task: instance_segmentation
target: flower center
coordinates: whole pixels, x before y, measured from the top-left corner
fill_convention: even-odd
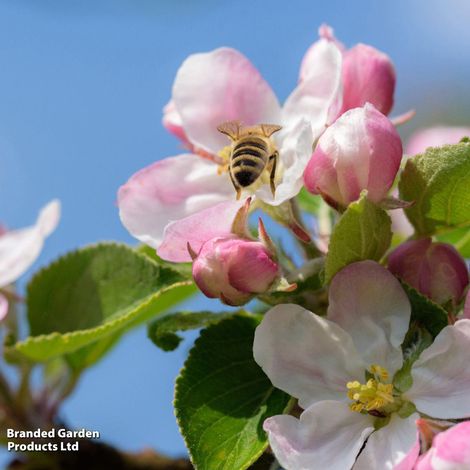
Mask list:
[[[350,405],[351,410],[357,412],[366,412],[373,415],[379,415],[387,414],[389,406],[395,402],[396,398],[393,394],[393,384],[389,382],[389,373],[384,367],[374,364],[369,367],[366,375],[371,377],[363,384],[358,381],[351,381],[346,384],[348,391],[348,398],[354,401]]]

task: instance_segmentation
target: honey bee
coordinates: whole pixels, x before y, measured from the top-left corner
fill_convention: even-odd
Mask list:
[[[282,128],[281,126],[269,124],[261,124],[250,127],[244,127],[237,121],[231,121],[220,124],[217,128],[221,133],[226,135],[231,139],[232,143],[228,168],[230,177],[237,194],[237,200],[240,199],[242,189],[249,187],[257,181],[265,172],[269,172],[270,187],[274,198],[275,192],[275,179],[277,160],[279,155],[271,136]]]

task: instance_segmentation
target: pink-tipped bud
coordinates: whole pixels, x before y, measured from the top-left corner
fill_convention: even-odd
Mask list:
[[[371,103],[381,112],[386,115],[391,111],[393,105],[393,101],[396,77],[394,67],[389,57],[380,51],[370,46],[363,44],[359,44],[344,53],[343,58],[343,67],[342,71],[343,79],[343,103],[341,114],[350,109],[364,106],[367,102]]]
[[[362,108],[355,108],[345,113],[331,126],[324,133],[320,138],[313,154],[305,170],[304,181],[307,189],[314,194],[321,194],[328,203],[335,207],[346,207],[349,203],[358,199],[362,190],[367,189],[369,199],[375,202],[380,202],[387,194],[392,185],[399,168],[402,155],[402,143],[397,131],[388,118],[381,113],[369,103]]]
[[[239,238],[234,235],[232,236],[215,238],[205,242],[193,264],[193,276],[196,283],[203,293],[210,298],[219,298],[226,304],[235,306],[247,303],[254,295],[266,292],[279,276],[279,268],[274,255],[262,242]]]
[[[466,469],[470,468],[470,422],[466,421],[455,425],[443,432],[438,433],[434,438],[431,449],[419,459],[418,463],[414,468],[418,470],[457,469]]]
[[[424,239],[407,241],[394,250],[389,257],[388,267],[391,272],[416,289],[437,303],[442,305],[450,301],[454,304],[459,302],[469,281],[468,269],[464,260],[452,245],[444,243],[433,242],[429,237]]]

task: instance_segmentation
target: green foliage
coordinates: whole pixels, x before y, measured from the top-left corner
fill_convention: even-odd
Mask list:
[[[169,268],[164,267],[124,245],[107,243],[92,246],[69,253],[38,273],[29,284],[27,300],[28,318],[31,336],[13,346],[14,350],[36,361],[45,361],[55,357],[66,355],[73,368],[77,369],[90,365],[109,350],[123,332],[157,315],[193,293],[195,287],[180,274]]]
[[[372,202],[363,194],[359,200],[351,203],[334,228],[331,238],[325,264],[325,280],[327,284],[339,270],[354,262],[369,259],[379,261],[390,245],[392,235],[390,218],[386,212]]]
[[[395,373],[393,380],[394,386],[402,393],[404,393],[411,388],[412,384],[411,370],[414,363],[419,357],[424,350],[432,344],[433,339],[430,333],[425,329],[419,326],[418,323],[412,320],[410,329],[409,329],[402,345],[404,361],[401,369]],[[406,411],[404,409],[402,413]],[[403,418],[407,416],[402,416]]]
[[[442,234],[437,237],[438,241],[445,242],[453,245],[459,252],[464,258],[470,258],[470,226],[464,227]]]
[[[420,235],[429,235],[451,229],[470,225],[470,143],[462,142],[458,144],[428,149],[423,153],[409,159],[402,174],[399,186],[401,199],[415,202],[415,204],[405,210],[408,218]]]
[[[238,311],[228,312],[219,312],[203,311],[201,312],[183,312],[171,313],[160,317],[151,322],[148,326],[148,336],[156,346],[165,351],[171,351],[177,348],[183,339],[175,333],[179,331],[185,331],[205,327],[219,322],[236,314]]]
[[[410,301],[412,309],[411,320],[425,327],[433,337],[436,337],[441,330],[448,325],[448,319],[447,312],[440,306],[427,297],[422,294],[412,287],[402,281],[402,285]]]
[[[307,212],[311,214],[317,214],[321,206],[322,202],[322,198],[318,195],[314,195],[310,193],[304,188],[302,188],[297,197],[297,201],[301,210]]]
[[[255,329],[258,323],[257,317],[237,315],[205,329],[195,344],[176,383],[175,400],[175,408],[178,422],[195,468],[206,470],[242,470],[248,468],[262,453],[268,444],[266,435],[262,428],[263,421],[270,416],[282,413],[288,405],[289,397],[284,393],[274,388],[259,366],[254,362],[252,350]]]

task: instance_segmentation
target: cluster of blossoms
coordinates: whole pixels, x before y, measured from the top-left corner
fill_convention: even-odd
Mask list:
[[[8,287],[17,280],[21,275],[25,273],[38,257],[42,249],[45,239],[56,229],[60,216],[60,205],[58,201],[54,200],[48,204],[41,210],[37,220],[33,226],[17,230],[8,230],[0,226],[0,321],[4,319],[8,312],[9,308],[8,297],[16,297]]]
[[[282,107],[268,84],[243,54],[228,47],[189,56],[179,68],[170,101],[164,109],[163,124],[188,149],[186,153],[160,160],[132,176],[119,190],[118,199],[121,221],[134,237],[155,249],[160,258],[173,262],[192,262],[193,278],[203,293],[234,307],[278,291],[293,292],[289,270],[260,220],[256,240],[247,228],[248,214],[258,208],[292,231],[304,246],[315,246],[299,216],[295,198],[303,188],[320,197],[339,214],[366,192],[368,199],[379,206],[405,207],[406,203],[388,196],[402,164],[403,148],[396,126],[412,117],[410,112],[392,120],[387,117],[392,109],[395,84],[394,66],[388,56],[372,47],[361,44],[346,50],[327,25],[320,27],[320,38],[309,48],[301,64],[298,83]],[[320,316],[297,304],[280,304],[267,311],[255,334],[254,357],[274,385],[294,397],[302,411],[300,418],[290,415],[269,417],[264,424],[272,450],[282,466],[288,470],[321,469],[334,464],[334,469],[413,469],[470,468],[469,425],[452,421],[470,417],[470,301],[462,307],[469,282],[467,263],[452,246],[429,237],[409,240],[395,248],[387,257],[387,268],[373,261],[354,262],[337,273],[329,286],[327,315]],[[227,167],[228,141],[217,129],[223,122],[237,121],[252,127],[266,122],[283,127],[272,139],[280,153],[272,189],[265,178],[243,190],[243,198],[238,201]],[[410,325],[411,304],[398,278],[449,312],[449,323],[425,349],[403,348]],[[411,156],[431,146],[457,142],[470,131],[465,128],[433,128],[415,135],[405,152]],[[320,259],[323,247],[313,248]]]

